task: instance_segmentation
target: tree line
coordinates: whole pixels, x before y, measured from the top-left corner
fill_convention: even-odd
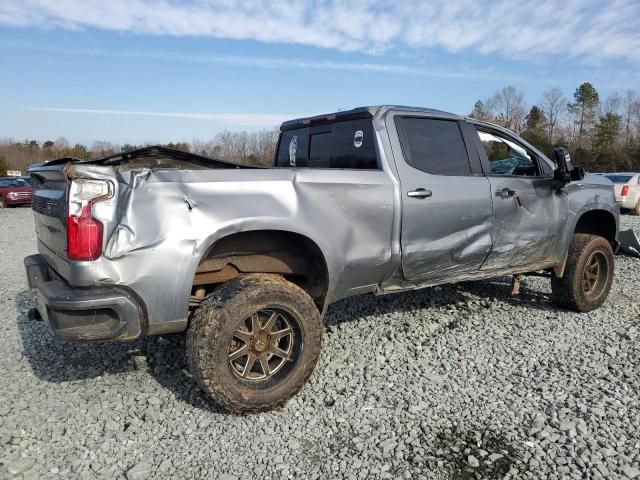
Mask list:
[[[551,88],[535,103],[529,106],[523,93],[512,86],[506,86],[487,99],[477,101],[470,113],[471,117],[492,122],[514,131],[552,158],[553,146],[562,146],[569,150],[575,163],[591,171],[640,171],[640,98],[635,90],[629,90],[623,95],[616,93],[602,99],[593,84],[583,82],[568,99],[561,89]],[[151,144],[133,145],[96,141],[90,147],[80,144],[71,145],[64,137],[39,143],[34,140],[16,141],[9,139],[0,139],[0,176],[4,175],[7,169],[25,172],[30,164],[67,156],[82,159],[98,158],[137,149]],[[206,142],[195,138],[192,142],[167,143],[163,146],[237,163],[267,166],[271,164],[278,137],[278,128],[254,132],[238,131],[222,131]]]
[[[511,86],[504,87],[488,99],[476,101],[470,116],[475,118],[492,122],[514,131],[552,158],[553,146],[561,146],[568,149],[575,164],[580,165],[591,171],[640,171],[640,98],[635,90],[629,90],[623,95],[616,93],[602,99],[594,86],[587,82],[577,87],[571,98],[567,98],[559,88],[548,89],[537,102],[529,107],[522,92]]]
[[[83,159],[99,158],[134,150],[153,144],[149,142],[138,145],[126,144],[120,145],[104,141],[95,141],[90,147],[80,144],[71,145],[63,136],[55,140],[47,140],[41,144],[34,140],[27,140],[20,142],[10,139],[0,139],[0,176],[5,175],[7,170],[20,170],[24,174],[31,164],[64,157]],[[207,156],[235,163],[267,166],[271,164],[279,133],[279,129],[265,129],[257,132],[237,131],[222,131],[215,135],[213,139],[206,141],[195,139],[191,142],[182,142],[161,144],[166,147]]]

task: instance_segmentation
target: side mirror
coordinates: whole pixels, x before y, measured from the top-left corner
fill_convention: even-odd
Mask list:
[[[557,146],[554,150],[555,162],[557,167],[554,173],[554,177],[553,181],[555,189],[563,189],[571,180],[571,173],[572,167],[569,152],[565,149]]]

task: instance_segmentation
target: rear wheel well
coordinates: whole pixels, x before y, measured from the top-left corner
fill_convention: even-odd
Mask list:
[[[584,213],[579,219],[576,225],[574,233],[582,233],[596,235],[600,236],[606,239],[613,245],[615,241],[616,231],[616,223],[614,215],[605,210],[592,210]]]
[[[268,273],[279,274],[299,286],[308,293],[321,312],[323,308],[328,288],[328,273],[324,257],[317,244],[305,236],[291,232],[275,230],[263,230],[235,233],[217,240],[203,257],[196,271],[193,283],[191,304],[198,303],[207,293],[220,284],[244,274],[253,273]]]

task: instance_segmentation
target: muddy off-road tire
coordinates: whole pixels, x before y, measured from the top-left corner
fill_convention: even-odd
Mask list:
[[[589,312],[601,306],[606,299],[612,284],[614,271],[614,257],[611,245],[605,238],[599,236],[586,234],[574,234],[569,248],[568,257],[563,277],[559,278],[553,276],[551,283],[553,300],[557,305],[581,312]]]
[[[194,314],[187,332],[187,356],[190,369],[201,388],[221,406],[232,413],[254,413],[271,410],[280,407],[303,387],[315,368],[321,349],[323,326],[318,309],[305,291],[277,275],[254,274],[229,281],[215,290],[204,299]]]

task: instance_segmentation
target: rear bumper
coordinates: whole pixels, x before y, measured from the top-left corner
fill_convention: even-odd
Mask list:
[[[616,202],[620,208],[631,209],[635,208],[636,204],[637,204],[637,200],[629,196],[622,197],[616,196]]]
[[[65,340],[86,342],[115,340],[122,341],[134,339],[141,335],[144,309],[140,301],[125,288],[113,286],[81,288],[71,286],[53,270],[49,266],[42,255],[32,255],[24,259],[29,287],[36,290],[37,310],[47,323],[55,336]]]

